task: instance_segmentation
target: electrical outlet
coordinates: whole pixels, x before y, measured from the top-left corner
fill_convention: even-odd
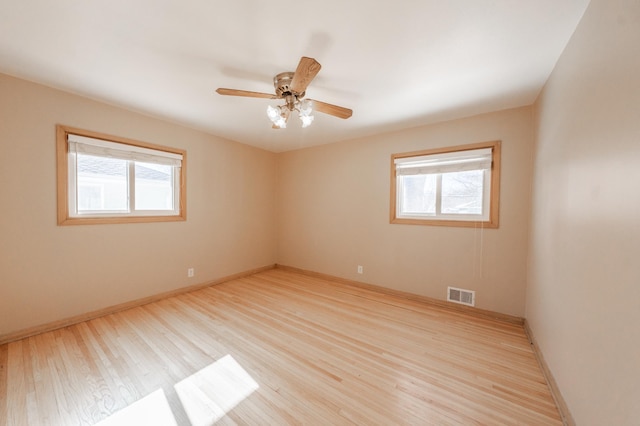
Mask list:
[[[188,268],[188,270],[187,274],[189,278],[194,277],[195,271],[195,269],[193,268]]]
[[[363,274],[363,267],[362,265],[358,265],[357,268],[357,273],[359,274]]]

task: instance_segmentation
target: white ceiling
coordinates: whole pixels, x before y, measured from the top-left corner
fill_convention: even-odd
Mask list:
[[[0,72],[40,83],[196,128],[219,136],[277,152],[354,138],[463,116],[531,104],[537,96],[588,5],[589,0],[327,0],[279,2],[258,0],[55,0],[0,0]],[[311,127],[302,130],[297,117],[291,119],[286,130],[273,130],[266,116],[266,105],[278,103],[272,100],[221,96],[214,91],[219,87],[273,93],[272,76],[283,71],[294,71],[301,56],[314,57],[323,68],[307,89],[307,97],[354,109],[352,118],[345,120],[318,113]]]

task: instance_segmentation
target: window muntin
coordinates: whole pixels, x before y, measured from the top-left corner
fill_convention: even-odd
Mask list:
[[[500,141],[492,142],[456,147],[392,155],[391,196],[391,223],[458,226],[477,226],[498,227]]]
[[[62,126],[58,126],[57,146],[58,154],[58,224],[111,223],[182,220],[186,219],[185,202],[185,167],[186,155],[184,151]]]

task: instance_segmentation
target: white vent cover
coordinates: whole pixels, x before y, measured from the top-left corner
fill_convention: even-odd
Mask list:
[[[469,306],[475,306],[475,291],[462,289],[453,287],[448,287],[447,297],[447,301],[453,302]]]

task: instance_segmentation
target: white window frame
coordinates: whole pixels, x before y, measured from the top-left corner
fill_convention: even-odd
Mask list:
[[[57,130],[58,225],[144,222],[176,221],[186,220],[186,152],[181,150],[70,127],[58,125]],[[76,159],[78,154],[125,160],[127,165],[127,209],[123,211],[108,211],[100,210],[79,212],[77,206],[77,174]],[[161,210],[135,210],[135,166],[136,162],[172,165],[173,209]]]
[[[395,154],[391,155],[391,195],[390,222],[396,224],[409,224],[446,226],[499,228],[499,197],[501,141],[493,141],[475,144]],[[442,214],[441,209],[441,181],[443,173],[471,170],[483,170],[484,181],[483,186],[483,203],[482,214]],[[402,211],[403,176],[430,174],[436,175],[436,208],[435,214],[430,214]]]

